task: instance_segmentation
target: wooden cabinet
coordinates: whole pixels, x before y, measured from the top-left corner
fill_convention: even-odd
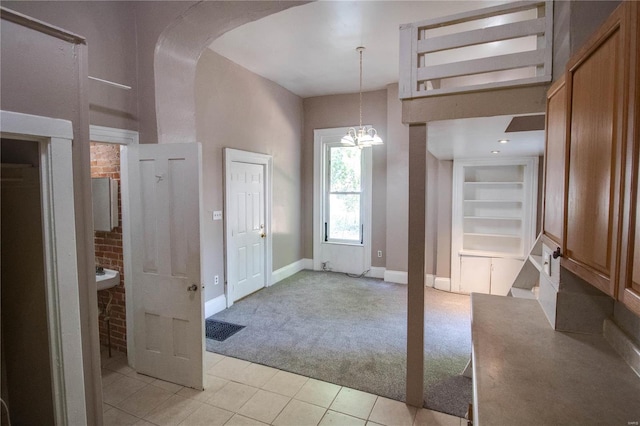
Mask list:
[[[640,197],[638,193],[640,182],[640,120],[639,67],[638,50],[640,46],[639,9],[638,2],[629,1],[622,3],[576,55],[569,62],[564,79],[556,82],[549,91],[547,103],[547,140],[545,160],[545,181],[543,234],[547,244],[555,243],[562,247],[562,266],[611,296],[617,298],[640,316]]]
[[[515,280],[523,265],[524,261],[520,259],[512,258],[498,258],[467,256],[460,256],[460,287],[459,292],[464,293],[480,293],[506,296],[511,288]]]
[[[628,63],[626,51],[628,31],[622,7],[617,10],[569,63],[566,78],[571,95],[569,103],[569,148],[567,154],[568,178],[566,188],[566,210],[564,228],[564,251],[563,266],[609,295],[615,296],[616,274],[618,266],[618,248],[623,176],[623,147],[625,143],[625,128],[627,74]]]
[[[640,316],[640,162],[640,82],[640,55],[638,51],[640,47],[640,7],[637,2],[629,2],[626,15],[627,25],[636,31],[629,37],[628,60],[629,64],[627,80],[628,84],[624,93],[628,107],[627,121],[625,126],[626,134],[626,150],[625,184],[622,225],[620,273],[617,298],[629,309]]]
[[[565,182],[565,159],[567,127],[567,93],[564,75],[552,85],[548,92],[547,99],[546,132],[544,171],[543,226],[542,233],[548,239],[547,244],[554,247],[562,246],[563,236],[563,229]]]

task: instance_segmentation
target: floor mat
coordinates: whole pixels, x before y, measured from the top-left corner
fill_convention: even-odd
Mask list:
[[[234,324],[216,320],[210,319],[206,319],[206,337],[218,341],[224,341],[228,338],[244,328],[245,326]]]

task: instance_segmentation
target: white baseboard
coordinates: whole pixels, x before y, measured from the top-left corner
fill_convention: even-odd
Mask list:
[[[404,271],[399,271],[385,270],[384,275],[384,281],[393,283],[406,284],[408,283],[408,273]]]
[[[434,288],[439,289],[437,290],[451,291],[451,279],[449,278],[436,277],[434,281]]]
[[[426,274],[425,279],[425,286],[433,288],[435,284],[435,280],[436,278],[434,275],[430,274]]]
[[[313,259],[304,259],[304,258],[283,267],[277,270],[272,272],[271,279],[271,285],[291,276],[300,271],[306,269],[313,269]]]
[[[386,268],[382,267],[371,267],[367,275],[368,277],[384,279]]]
[[[205,319],[212,315],[213,315],[227,308],[226,300],[226,296],[223,294],[215,298],[205,302],[204,311],[204,317]]]

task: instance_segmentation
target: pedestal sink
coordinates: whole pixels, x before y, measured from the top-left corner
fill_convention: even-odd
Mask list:
[[[98,291],[108,289],[113,287],[119,284],[119,271],[103,268],[104,274],[100,275],[96,274],[96,278],[97,288]]]

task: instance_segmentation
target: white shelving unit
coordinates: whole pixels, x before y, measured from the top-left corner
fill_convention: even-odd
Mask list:
[[[455,160],[453,173],[452,264],[452,290],[463,293],[478,292],[497,294],[506,294],[508,290],[508,282],[516,277],[535,237],[535,226],[538,161],[537,157],[519,158]],[[474,270],[483,272],[474,275]],[[468,259],[472,257],[481,259]]]

